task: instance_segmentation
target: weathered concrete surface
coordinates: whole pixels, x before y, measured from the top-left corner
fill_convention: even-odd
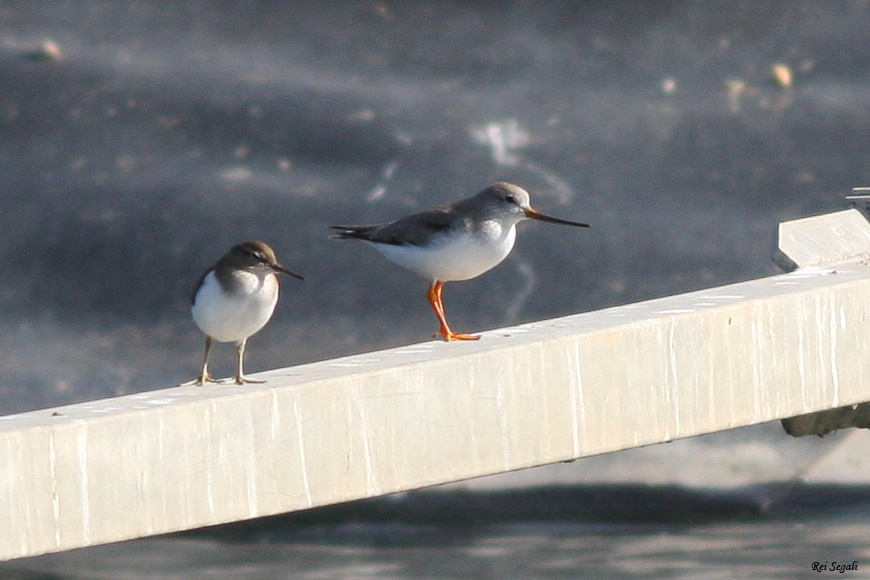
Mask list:
[[[843,211],[817,216],[789,221],[779,224],[777,240],[777,249],[773,259],[784,271],[789,272],[801,267],[821,267],[832,265],[861,262],[870,259],[870,224],[858,209],[849,209]]]
[[[490,332],[477,343],[427,343],[262,373],[267,385],[180,387],[0,418],[0,560],[285,512],[630,448],[857,403],[870,399],[870,357],[856,356],[868,338],[870,267],[860,263],[825,269],[804,269],[780,276]]]
[[[870,258],[870,224],[859,209],[851,209],[845,211],[782,223],[779,227],[778,250],[774,259],[784,271],[792,271],[798,268],[834,266],[842,264],[867,262]],[[787,434],[797,437],[811,435],[821,436],[836,430],[846,428],[870,428],[870,403],[862,403],[784,419],[782,425]],[[860,352],[856,350],[855,357]]]

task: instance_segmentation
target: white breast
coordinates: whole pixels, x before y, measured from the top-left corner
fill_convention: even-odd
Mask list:
[[[231,294],[225,293],[212,271],[207,275],[192,307],[192,315],[197,326],[206,334],[219,342],[239,342],[251,336],[264,327],[273,314],[278,298],[279,290],[277,277],[271,273],[261,278],[251,272],[237,272],[238,292]]]
[[[429,280],[436,280],[444,282],[472,279],[491,269],[504,260],[513,248],[516,240],[516,230],[514,225],[504,229],[495,221],[485,225],[481,234],[446,234],[427,246],[373,244],[383,255],[393,262],[412,271]]]

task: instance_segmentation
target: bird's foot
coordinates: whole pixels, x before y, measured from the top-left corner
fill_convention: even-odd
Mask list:
[[[181,383],[179,386],[201,386],[205,383],[220,383],[222,380],[216,379],[209,374],[205,373],[189,381]]]
[[[249,378],[243,375],[237,375],[233,380],[234,383],[238,385],[249,384],[262,384],[267,382],[264,380],[258,380]]]
[[[477,340],[481,339],[479,335],[475,335],[459,333],[456,333],[449,329],[442,329],[435,333],[434,337],[442,337],[444,341],[451,342],[449,341],[461,340],[468,341]]]

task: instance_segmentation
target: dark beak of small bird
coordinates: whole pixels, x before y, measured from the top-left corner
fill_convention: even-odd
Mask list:
[[[570,221],[557,218],[543,214],[533,209],[525,209],[525,215],[527,218],[550,223],[580,227],[590,227],[588,224]]]
[[[293,272],[278,263],[274,263],[269,265],[272,270],[276,272],[282,273],[296,278],[304,281],[304,277]]]

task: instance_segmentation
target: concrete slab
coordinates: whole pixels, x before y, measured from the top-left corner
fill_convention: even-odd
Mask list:
[[[800,267],[822,267],[829,265],[860,262],[870,259],[870,223],[858,209],[849,209],[844,211],[779,223],[777,251],[773,260],[785,271],[791,271]]]

